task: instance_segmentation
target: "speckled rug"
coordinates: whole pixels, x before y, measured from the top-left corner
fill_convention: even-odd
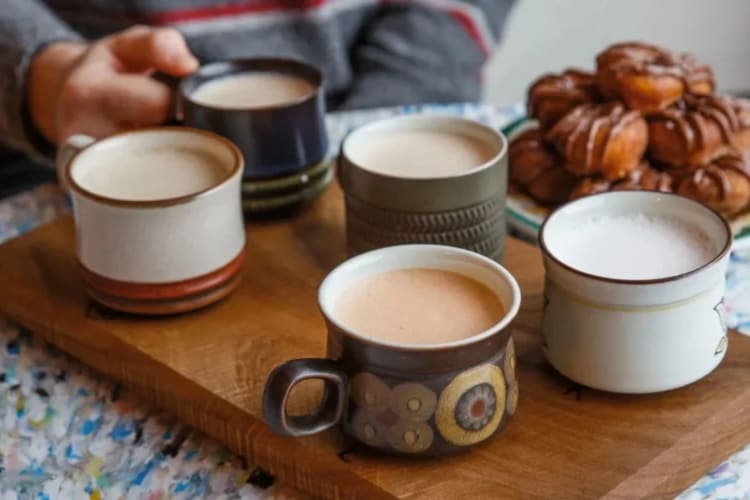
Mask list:
[[[136,398],[119,385],[86,368],[30,334],[0,318],[0,498],[68,499],[263,498],[286,497],[291,493],[267,474],[210,440]],[[15,237],[68,211],[67,202],[54,185],[47,184],[0,202],[0,242]],[[337,150],[339,140],[352,128],[374,118],[396,113],[431,112],[471,116],[499,128],[521,114],[521,106],[504,108],[473,104],[468,105],[413,107],[331,115],[329,119],[333,151]],[[750,498],[750,445],[721,464],[682,495],[682,499],[725,498]],[[731,326],[750,334],[750,253],[733,255],[728,277],[727,306]]]

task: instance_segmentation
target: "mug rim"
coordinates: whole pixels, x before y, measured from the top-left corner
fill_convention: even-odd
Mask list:
[[[280,57],[250,57],[211,62],[200,66],[196,71],[181,80],[179,84],[179,96],[193,106],[229,113],[238,112],[242,113],[281,110],[288,109],[313,100],[320,94],[324,84],[323,75],[317,67],[297,59]],[[302,78],[313,86],[313,90],[309,93],[291,100],[276,104],[270,104],[258,106],[229,107],[207,104],[193,100],[191,93],[187,91],[186,87],[205,75],[205,73],[214,70],[219,70],[223,67],[227,69],[240,68],[239,72],[223,72],[221,76],[208,77],[204,82],[196,84],[192,91],[197,90],[201,85],[213,80],[247,72],[274,72],[281,73]],[[267,65],[271,66],[278,65],[278,69],[274,70],[258,68],[254,68],[255,64],[261,66]],[[307,74],[283,71],[285,67],[299,70]]]
[[[504,266],[489,258],[471,251],[460,248],[445,245],[423,244],[406,244],[378,248],[350,258],[341,263],[328,273],[320,285],[318,291],[318,303],[323,316],[345,335],[367,344],[393,350],[413,352],[425,352],[446,350],[474,345],[483,341],[505,330],[518,314],[522,299],[521,290],[514,276]],[[377,254],[387,254],[401,251],[416,252],[422,252],[439,251],[454,254],[479,263],[490,268],[502,277],[511,289],[512,299],[502,318],[488,328],[471,336],[457,340],[445,342],[426,344],[404,344],[386,341],[368,336],[341,323],[324,303],[323,298],[324,291],[329,287],[334,275],[345,271],[345,267],[352,266]],[[418,267],[411,266],[403,269],[418,269]]]
[[[242,174],[244,163],[243,156],[235,144],[221,135],[205,130],[182,126],[153,126],[119,132],[103,138],[95,140],[74,153],[65,166],[64,177],[72,192],[106,205],[123,207],[146,208],[173,206],[188,203],[211,194],[221,189],[235,178]],[[174,132],[182,134],[196,134],[201,135],[213,141],[222,143],[230,152],[233,158],[233,164],[228,174],[219,182],[202,190],[184,195],[173,197],[148,200],[132,200],[112,197],[100,194],[83,187],[71,174],[77,158],[83,153],[108,141],[130,135],[150,134],[155,132]]]
[[[721,261],[731,250],[733,243],[733,237],[731,228],[726,220],[714,209],[697,201],[675,193],[654,191],[610,191],[590,195],[568,202],[556,208],[545,218],[540,227],[538,241],[543,255],[562,268],[578,276],[596,281],[613,284],[632,285],[649,285],[675,282],[699,273],[711,267]],[[698,267],[682,273],[658,278],[640,279],[618,278],[608,277],[586,272],[572,266],[562,261],[550,250],[545,238],[547,226],[554,217],[559,216],[562,211],[571,206],[591,198],[600,197],[612,197],[614,196],[638,196],[657,197],[662,196],[688,203],[712,215],[719,220],[725,233],[725,242],[721,250],[710,260]]]
[[[490,168],[497,164],[503,157],[507,156],[509,145],[508,140],[502,132],[480,121],[465,117],[459,116],[439,114],[407,114],[382,118],[362,125],[349,132],[341,142],[339,157],[344,159],[351,165],[371,175],[380,177],[390,180],[412,182],[432,182],[473,176]],[[346,147],[350,140],[358,134],[371,134],[381,128],[386,128],[397,122],[417,123],[424,122],[462,123],[474,127],[478,127],[493,135],[501,143],[498,150],[488,161],[466,170],[447,175],[423,177],[406,177],[389,174],[366,167],[352,159],[351,155],[347,154]]]

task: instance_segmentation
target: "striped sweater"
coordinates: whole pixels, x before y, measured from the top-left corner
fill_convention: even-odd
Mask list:
[[[0,12],[0,143],[28,153],[34,153],[30,121],[25,110],[25,79],[30,61],[38,50],[45,45],[60,40],[93,39],[121,30],[136,23],[175,27],[184,34],[191,50],[203,62],[232,58],[268,55],[297,58],[318,66],[324,74],[329,109],[353,109],[396,104],[477,100],[480,89],[480,69],[497,40],[513,0],[7,0],[3,0]]]

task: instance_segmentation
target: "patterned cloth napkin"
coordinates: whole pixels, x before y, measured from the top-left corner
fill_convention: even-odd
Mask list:
[[[119,385],[100,376],[0,317],[0,499],[31,498],[40,499],[161,498],[277,498],[285,496],[285,488],[264,472],[229,452],[221,446],[135,398]],[[439,113],[470,117],[500,128],[523,114],[522,106],[502,107],[472,104],[408,107],[329,115],[332,152],[338,151],[341,139],[353,128],[376,118],[402,113]],[[0,202],[0,243],[52,220],[69,209],[68,202],[53,185],[47,184]],[[683,494],[682,499],[727,498],[750,498],[750,445],[720,465]],[[733,254],[728,278],[727,305],[730,325],[750,335],[750,254]]]

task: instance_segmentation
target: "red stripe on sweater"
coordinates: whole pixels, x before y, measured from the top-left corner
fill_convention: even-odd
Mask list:
[[[486,44],[486,42],[483,38],[475,22],[469,15],[462,11],[450,9],[448,12],[466,31],[473,41],[478,45],[485,57],[488,57],[490,53],[490,49]]]
[[[163,25],[191,21],[207,20],[220,17],[244,14],[261,14],[279,11],[306,11],[321,8],[328,0],[300,0],[292,2],[288,0],[266,0],[266,1],[242,3],[238,4],[210,6],[188,9],[182,9],[144,14],[142,18],[143,22],[153,25]]]

